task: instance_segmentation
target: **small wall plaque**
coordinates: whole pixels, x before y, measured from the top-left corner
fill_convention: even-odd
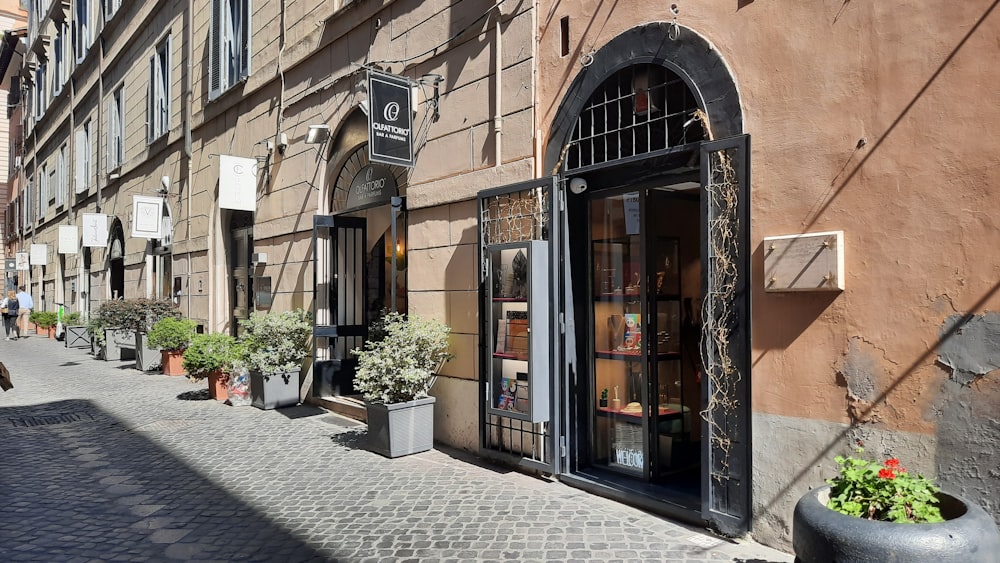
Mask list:
[[[764,286],[766,291],[773,292],[806,291],[844,291],[844,238],[843,231],[826,232],[768,237],[764,237]]]

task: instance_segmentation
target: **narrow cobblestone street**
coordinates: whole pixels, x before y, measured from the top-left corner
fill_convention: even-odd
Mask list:
[[[274,411],[228,406],[208,399],[205,382],[138,372],[131,362],[99,362],[88,353],[33,334],[16,342],[0,341],[0,359],[11,372],[14,389],[0,395],[0,561],[446,561],[613,560],[789,562],[793,557],[749,542],[732,542],[554,482],[478,462],[466,454],[443,450],[391,460],[365,450],[365,426],[309,405]]]

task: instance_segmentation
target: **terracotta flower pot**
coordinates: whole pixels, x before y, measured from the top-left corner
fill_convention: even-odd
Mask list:
[[[161,350],[162,364],[162,371],[164,375],[175,376],[185,375],[186,373],[183,368],[183,350]]]
[[[56,327],[52,326],[47,328],[47,332],[48,338],[53,339],[55,339],[56,335]]]
[[[216,370],[210,373],[208,377],[208,388],[210,398],[220,401],[226,401],[228,398],[228,385],[229,375],[221,371]]]

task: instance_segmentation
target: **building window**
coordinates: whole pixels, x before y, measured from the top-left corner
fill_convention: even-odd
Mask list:
[[[68,189],[68,170],[67,153],[68,147],[64,143],[60,148],[57,164],[55,203],[57,209],[65,204],[66,196]]]
[[[91,154],[91,121],[87,120],[81,128],[77,130],[75,141],[75,193],[85,193],[89,188],[93,175]]]
[[[31,226],[33,217],[31,214],[31,208],[33,201],[33,192],[34,188],[33,181],[29,180],[23,192],[24,196],[21,209],[22,214],[21,217],[22,225],[26,228]]]
[[[150,58],[150,69],[148,99],[148,141],[150,142],[169,132],[170,126],[170,54],[171,40],[169,36],[158,45],[155,52]]]
[[[124,85],[114,91],[108,103],[108,142],[107,146],[108,166],[108,170],[114,170],[120,167],[124,159]]]
[[[618,160],[702,140],[705,134],[694,113],[699,109],[696,98],[681,77],[663,66],[651,64],[639,64],[618,71],[597,88],[582,110],[568,148],[566,158],[566,169],[571,170]]]
[[[33,99],[34,117],[39,120],[44,114],[47,106],[46,87],[46,65],[41,63],[35,71],[35,84],[33,90]]]
[[[104,0],[104,5],[105,21],[110,21],[118,11],[121,6],[121,0]]]
[[[66,62],[64,58],[64,46],[66,38],[64,32],[64,25],[57,24],[56,34],[53,43],[53,54],[52,58],[53,62],[52,77],[52,96],[55,97],[60,94],[64,81],[64,77]]]
[[[40,224],[44,218],[48,205],[51,179],[48,165],[43,165],[39,179],[37,205],[37,216]],[[54,176],[54,169],[50,174]]]
[[[93,40],[92,34],[94,30],[94,23],[93,18],[94,12],[92,4],[93,0],[76,0],[75,7],[75,17],[73,22],[74,28],[74,50],[77,63],[81,63],[85,59]]]
[[[209,98],[214,99],[250,74],[251,38],[251,0],[212,0],[212,15],[210,33]]]

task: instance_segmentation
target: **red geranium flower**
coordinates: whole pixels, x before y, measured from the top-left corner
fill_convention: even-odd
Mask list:
[[[895,458],[890,458],[892,459],[889,459],[884,462],[884,466],[891,469],[895,469],[898,468],[900,463],[899,459]]]
[[[884,468],[879,470],[878,477],[885,479],[895,479],[896,475],[894,471],[891,469]]]

